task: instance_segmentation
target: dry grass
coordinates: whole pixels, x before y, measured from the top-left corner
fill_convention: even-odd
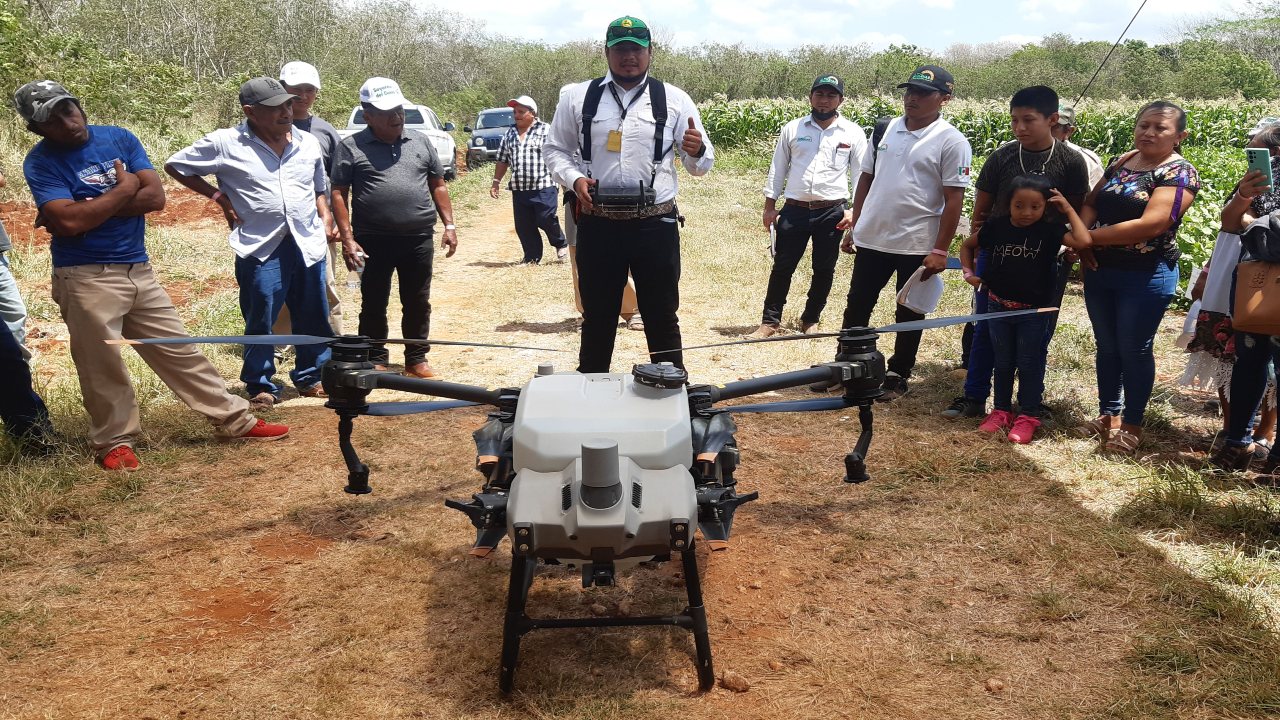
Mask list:
[[[515,697],[504,701],[495,691],[508,553],[481,562],[467,557],[470,526],[441,502],[476,489],[469,432],[484,418],[479,410],[357,422],[356,443],[373,467],[374,496],[343,496],[344,470],[332,441],[334,418],[314,401],[290,401],[275,414],[295,426],[291,440],[264,446],[222,447],[140,367],[136,375],[145,401],[144,470],[124,478],[93,471],[78,446],[44,465],[7,462],[0,477],[0,717],[429,718],[795,718],[1265,718],[1280,710],[1280,642],[1269,628],[1275,616],[1277,504],[1260,491],[1186,471],[1216,419],[1194,416],[1195,399],[1169,390],[1141,463],[1097,457],[1091,445],[1052,427],[1036,445],[1016,448],[935,416],[960,386],[949,367],[959,355],[959,331],[929,332],[911,396],[878,411],[870,483],[851,487],[838,482],[856,421],[840,414],[754,416],[740,420],[744,486],[763,496],[741,510],[731,550],[701,558],[717,669],[737,671],[751,683],[750,692],[695,694],[688,635],[672,630],[547,631],[526,637]],[[485,338],[577,349],[566,266],[509,267],[519,250],[505,205],[486,198],[482,172],[454,184],[463,250],[436,266],[434,333],[446,338]],[[686,343],[713,342],[755,325],[767,270],[756,175],[724,173],[684,185],[683,317]],[[166,283],[190,289],[181,308],[193,331],[235,331],[234,294],[224,282],[231,264],[216,225],[174,227],[151,237]],[[575,577],[548,572],[532,586],[531,611],[583,615],[592,603],[637,612],[679,609],[684,594],[671,564],[628,573],[617,588],[581,590]],[[1048,397],[1061,426],[1089,414],[1092,344],[1078,296],[1071,298],[1055,345]],[[806,366],[831,357],[827,341],[702,352],[687,357],[697,382],[714,382]],[[450,379],[499,385],[522,383],[545,353],[441,349],[432,358]],[[64,349],[51,344],[37,365],[60,424],[75,438],[84,431]],[[643,337],[620,329],[616,367],[643,357]],[[30,297],[48,294],[33,251],[19,273]],[[1176,376],[1180,361],[1161,334],[1161,375]],[[944,312],[963,312],[967,301],[957,282],[944,299]],[[56,311],[35,301],[40,326],[57,337]],[[808,279],[797,275],[786,321],[793,322]],[[211,354],[226,378],[239,370],[234,352]],[[826,317],[833,328],[844,300],[839,281]],[[874,321],[892,319],[885,302]],[[554,361],[572,367],[572,351]]]

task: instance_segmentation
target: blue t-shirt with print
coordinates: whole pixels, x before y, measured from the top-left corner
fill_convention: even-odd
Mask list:
[[[90,125],[88,142],[78,148],[67,148],[42,140],[28,154],[22,167],[37,208],[55,200],[89,201],[109,191],[116,183],[114,163],[118,158],[128,172],[154,169],[138,139],[129,131],[119,127]],[[127,217],[112,217],[88,232],[75,236],[53,236],[51,247],[53,266],[60,267],[93,264],[133,263],[149,261],[144,246],[145,223],[142,215]]]

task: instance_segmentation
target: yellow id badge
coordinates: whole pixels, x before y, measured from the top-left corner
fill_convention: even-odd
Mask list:
[[[622,146],[622,134],[620,130],[612,130],[607,133],[606,148],[607,151],[616,152],[621,152]]]

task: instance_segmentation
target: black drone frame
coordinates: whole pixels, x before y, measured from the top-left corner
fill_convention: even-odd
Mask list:
[[[886,363],[876,348],[877,331],[857,327],[839,332],[837,360],[801,370],[717,385],[692,385],[687,388],[697,456],[691,471],[697,490],[699,528],[712,550],[726,548],[735,508],[758,497],[758,493],[737,495],[733,475],[739,456],[732,436],[736,428],[728,412],[794,412],[858,407],[861,431],[853,449],[845,456],[845,483],[859,483],[868,480],[865,461],[872,439],[872,403],[881,395]],[[367,338],[347,336],[331,343],[332,360],[323,367],[323,383],[330,400],[325,405],[338,413],[339,445],[348,469],[347,494],[371,493],[368,466],[361,461],[351,439],[354,419],[361,415],[390,415],[472,405],[495,407],[487,424],[475,433],[478,454],[476,467],[486,478],[483,490],[466,503],[447,499],[446,504],[467,514],[478,533],[472,555],[486,556],[506,534],[506,505],[514,474],[511,452],[512,428],[521,390],[517,388],[491,389],[430,379],[410,378],[373,369],[369,354],[374,347]],[[683,546],[687,527],[673,524],[672,550],[680,552],[688,604],[679,614],[634,617],[532,618],[525,612],[538,558],[525,552],[529,548],[514,538],[498,687],[504,694],[512,691],[521,637],[534,630],[557,628],[673,626],[689,630],[694,638],[699,690],[707,691],[715,684],[706,614],[693,543]],[[778,390],[816,384],[843,387],[843,396],[714,408],[716,403]],[[380,409],[366,401],[371,390],[381,388],[446,398],[453,402],[400,403],[404,411]],[[594,562],[583,565],[583,585],[613,584],[612,562]],[[637,366],[636,373],[646,368],[670,375],[671,367]],[[670,560],[669,554],[654,559]],[[685,376],[678,370],[681,385]]]

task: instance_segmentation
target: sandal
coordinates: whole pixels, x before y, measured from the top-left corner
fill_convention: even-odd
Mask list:
[[[1209,461],[1209,465],[1216,470],[1227,472],[1243,471],[1248,469],[1254,458],[1255,444],[1251,443],[1247,445],[1225,445],[1212,455]]]
[[[638,331],[644,331],[644,323],[641,315],[637,313],[637,314],[631,316],[626,322],[626,326],[629,330]]]
[[[1105,442],[1109,436],[1112,429],[1109,420],[1114,416],[1105,415],[1083,423],[1077,427],[1077,431],[1084,437],[1096,437]],[[1103,417],[1108,418],[1107,424],[1103,422]]]
[[[1129,457],[1134,455],[1141,439],[1133,433],[1122,429],[1117,429],[1110,437],[1106,443],[1105,448],[1108,453]]]

